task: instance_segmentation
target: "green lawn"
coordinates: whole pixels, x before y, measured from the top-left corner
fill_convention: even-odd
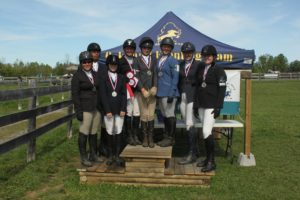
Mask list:
[[[300,199],[300,192],[299,188],[300,182],[300,125],[299,121],[300,117],[300,81],[253,81],[252,138],[252,152],[256,157],[257,167],[241,167],[235,163],[231,165],[227,159],[223,157],[225,142],[224,138],[218,141],[217,158],[218,167],[209,189],[179,187],[157,188],[126,186],[120,186],[108,184],[84,185],[79,184],[79,177],[75,167],[78,157],[78,152],[76,143],[77,137],[75,133],[71,140],[66,140],[66,126],[62,126],[39,138],[37,144],[37,161],[26,165],[26,148],[23,146],[11,152],[0,156],[0,199],[102,199],[281,199]],[[242,130],[236,129],[234,137],[234,154],[237,155],[243,151],[243,139]],[[75,124],[74,133],[77,132],[77,124]],[[242,103],[241,111],[242,115],[244,112]],[[245,98],[242,93],[242,102]]]

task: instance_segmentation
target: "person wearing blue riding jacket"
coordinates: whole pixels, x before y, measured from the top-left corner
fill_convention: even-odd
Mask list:
[[[161,41],[160,46],[162,54],[158,60],[157,67],[157,73],[158,77],[157,84],[157,90],[158,104],[161,112],[164,119],[165,132],[164,133],[163,140],[157,143],[159,146],[164,147],[174,145],[175,141],[176,122],[175,111],[175,107],[177,99],[180,95],[177,87],[179,79],[179,66],[178,62],[175,58],[170,55],[174,47],[174,42],[171,37],[166,37]]]

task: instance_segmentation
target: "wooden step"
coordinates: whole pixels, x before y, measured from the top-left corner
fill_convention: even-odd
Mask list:
[[[127,167],[126,168],[120,167],[114,165],[110,166],[106,166],[106,164],[101,164],[93,167],[93,171],[89,170],[79,170],[80,180],[81,183],[112,183],[124,185],[139,185],[155,187],[168,186],[188,186],[205,187],[209,187],[211,181],[211,177],[215,175],[215,172],[207,173],[203,173],[200,168],[196,166],[196,163],[191,164],[187,165],[178,165],[178,161],[182,158],[169,158],[169,164],[168,168],[163,168],[162,162],[155,163],[156,159],[152,159],[150,163],[148,159],[144,163],[137,159],[136,163],[126,163]],[[153,168],[153,165],[157,165],[157,168]],[[147,164],[152,166],[147,168]],[[132,159],[131,162],[134,160],[136,159]]]
[[[135,146],[127,145],[124,149],[120,155],[120,157],[127,158],[135,159],[139,158],[148,159],[167,159],[172,157],[172,147],[161,147],[156,145],[154,148],[146,148],[140,145]]]

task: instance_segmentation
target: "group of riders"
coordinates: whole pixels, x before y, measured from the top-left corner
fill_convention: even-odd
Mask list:
[[[119,156],[124,146],[124,137],[127,145],[141,145],[146,148],[153,148],[157,145],[163,147],[175,145],[176,119],[175,111],[177,100],[180,100],[180,111],[185,123],[188,136],[188,153],[178,164],[188,164],[196,162],[199,156],[199,135],[195,125],[196,120],[200,119],[203,124],[202,132],[206,151],[206,158],[196,164],[205,173],[216,169],[214,150],[214,140],[212,131],[216,118],[220,115],[220,111],[223,105],[226,87],[226,75],[223,68],[216,65],[217,53],[216,48],[209,44],[204,46],[201,51],[202,62],[195,60],[195,45],[186,41],[181,47],[184,59],[180,61],[176,60],[171,54],[174,47],[174,41],[169,37],[164,38],[160,43],[161,55],[157,58],[151,53],[155,42],[149,37],[143,37],[138,44],[142,54],[135,58],[136,44],[133,39],[127,39],[123,44],[124,55],[120,58],[116,55],[109,55],[104,65],[100,60],[101,47],[96,43],[89,44],[86,51],[81,52],[79,56],[80,65],[72,80],[72,98],[77,118],[79,122],[79,135],[78,140],[81,162],[84,166],[91,166],[95,163],[105,162],[102,155],[107,157],[106,164],[111,166],[114,162],[118,165],[123,165],[125,161]],[[154,124],[157,104],[159,109],[159,113],[164,124],[163,139],[154,143]],[[97,133],[101,126],[101,139],[97,139]],[[87,151],[87,144],[89,144],[89,151]]]

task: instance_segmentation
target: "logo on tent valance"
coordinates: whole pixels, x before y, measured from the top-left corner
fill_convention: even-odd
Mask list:
[[[181,29],[173,22],[167,22],[162,28],[160,31],[160,34],[157,35],[157,41],[156,45],[159,45],[162,40],[167,37],[171,37],[176,45],[182,45],[177,42],[177,39],[180,38],[181,34]]]

